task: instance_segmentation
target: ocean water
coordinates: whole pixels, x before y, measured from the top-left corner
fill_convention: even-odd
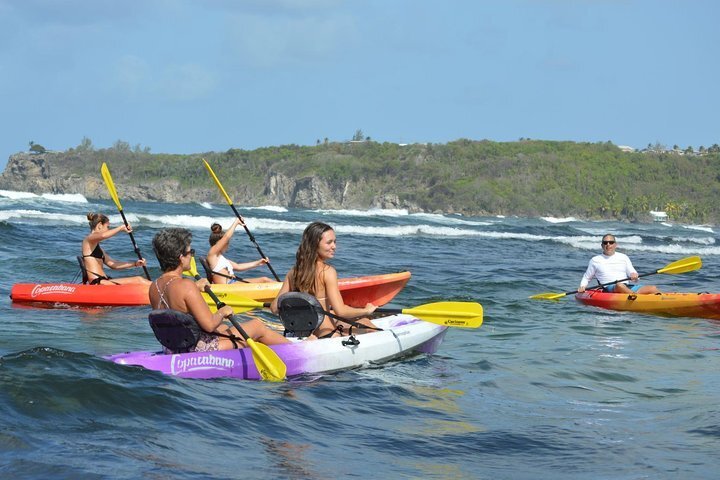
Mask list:
[[[703,269],[680,275],[653,275],[644,279],[668,291],[720,291],[717,225],[637,224],[583,221],[575,218],[466,217],[409,213],[401,210],[323,211],[238,206],[263,250],[281,275],[291,266],[302,229],[312,220],[327,221],[338,231],[338,250],[334,265],[342,277],[410,270],[414,276],[390,306],[410,307],[441,300],[472,300],[485,306],[485,323],[477,330],[451,328],[438,352],[328,375],[299,378],[279,384],[233,380],[186,380],[106,362],[102,355],[158,347],[146,320],[148,308],[54,309],[22,308],[0,299],[0,477],[75,479],[308,478],[577,479],[716,478],[720,445],[720,322],[693,318],[666,318],[601,310],[579,305],[570,295],[555,303],[528,299],[533,293],[574,291],[604,232],[614,232],[640,273],[652,272],[684,256],[701,255]],[[75,259],[87,230],[86,212],[103,211],[117,223],[121,221],[113,203],[72,196],[35,195],[4,191],[0,193],[0,290],[7,295],[13,283],[72,281],[78,272]],[[197,252],[205,253],[210,223],[231,224],[232,212],[226,204],[164,204],[122,202],[154,277],[159,274],[149,243],[161,227],[183,225],[193,230]],[[242,230],[237,230],[230,252],[233,258],[247,262],[258,256]],[[120,235],[102,244],[116,259],[134,258],[128,236]]]

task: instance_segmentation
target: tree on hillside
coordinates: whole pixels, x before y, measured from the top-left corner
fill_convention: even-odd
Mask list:
[[[84,136],[81,141],[81,142],[76,149],[76,150],[86,152],[90,152],[94,151],[94,147],[90,138]]]
[[[29,147],[30,152],[35,153],[45,153],[46,149],[41,145],[40,144],[36,144],[34,141],[30,141],[29,143],[30,149]]]
[[[352,139],[354,141],[363,141],[364,137],[364,135],[361,129],[357,129]]]

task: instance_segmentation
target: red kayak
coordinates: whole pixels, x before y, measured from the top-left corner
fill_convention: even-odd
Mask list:
[[[11,302],[39,304],[46,306],[140,306],[149,304],[148,286],[139,284],[117,285],[96,285],[65,283],[40,284],[36,283],[14,284],[10,294]],[[339,279],[339,287],[344,300],[349,305],[363,308],[368,302],[381,306],[393,299],[405,286],[411,275],[408,271],[388,274]],[[271,302],[281,288],[282,282],[268,282],[266,283],[238,283],[213,285],[212,289],[222,301],[232,306],[235,299],[250,299],[262,302]],[[214,306],[214,302],[204,294],[209,305]]]
[[[633,295],[604,292],[600,290],[588,290],[584,292],[576,294],[576,299],[583,304],[612,310],[627,311],[665,316],[682,316],[715,319],[720,319],[720,294],[702,293],[665,293],[653,295]]]

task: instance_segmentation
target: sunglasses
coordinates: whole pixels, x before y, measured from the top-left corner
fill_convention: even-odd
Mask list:
[[[185,256],[189,255],[194,256],[195,254],[195,249],[190,249],[190,250],[184,253],[183,255]]]
[[[611,241],[601,241],[602,245],[612,245],[616,243],[617,242],[613,240]]]

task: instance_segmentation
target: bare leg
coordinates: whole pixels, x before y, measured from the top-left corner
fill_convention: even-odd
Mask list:
[[[617,283],[615,286],[614,293],[629,294],[633,294],[636,293],[632,291],[626,284],[622,283]]]
[[[291,342],[280,333],[267,327],[260,319],[255,318],[251,320],[241,323],[242,328],[247,333],[249,337],[258,342],[268,345],[275,345],[289,343]],[[237,336],[241,336],[239,332],[234,327],[230,330]]]
[[[656,294],[661,293],[657,287],[655,286],[649,285],[647,286],[643,286],[639,289],[637,293],[640,294]]]

